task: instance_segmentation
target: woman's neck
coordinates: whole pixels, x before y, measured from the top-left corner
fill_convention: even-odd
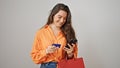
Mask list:
[[[49,25],[51,29],[52,29],[55,36],[58,36],[59,32],[61,32],[61,29],[57,27],[53,24],[51,24]]]
[[[50,27],[54,30],[60,31],[61,30],[60,27],[55,26],[54,24],[50,24]]]

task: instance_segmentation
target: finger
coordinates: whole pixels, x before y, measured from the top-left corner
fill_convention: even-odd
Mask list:
[[[67,52],[69,50],[65,49],[63,50]]]
[[[53,49],[55,47],[53,46],[48,46],[48,49]]]
[[[55,51],[59,48],[57,47],[53,48],[53,50]]]
[[[75,44],[72,43],[73,47],[75,47]]]
[[[56,49],[59,49],[59,47],[56,47]]]
[[[71,49],[72,46],[69,44],[68,45]]]
[[[52,46],[51,49],[56,49],[56,46]]]
[[[68,50],[70,49],[65,47],[64,50],[66,51],[70,51]]]
[[[52,46],[52,48],[55,48],[57,46]]]
[[[64,49],[68,49],[70,48],[64,47]]]

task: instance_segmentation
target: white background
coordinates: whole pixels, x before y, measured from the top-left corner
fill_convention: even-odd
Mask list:
[[[55,4],[59,3],[63,3],[68,5],[70,9],[72,14],[72,18],[73,26],[75,30],[77,37],[79,41],[78,43],[79,51],[78,57],[83,57],[84,59],[85,64],[86,68],[120,68],[120,41],[120,0],[0,0],[0,68],[39,68],[39,65],[34,64],[32,60],[31,59],[30,54],[33,42],[34,37],[37,30],[43,26],[46,22],[51,9],[52,9]]]

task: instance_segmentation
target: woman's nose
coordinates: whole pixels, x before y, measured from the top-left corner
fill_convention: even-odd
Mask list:
[[[61,19],[60,22],[64,22],[64,19]]]

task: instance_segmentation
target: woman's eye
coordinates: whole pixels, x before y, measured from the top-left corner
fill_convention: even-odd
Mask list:
[[[62,17],[57,17],[60,19]]]

